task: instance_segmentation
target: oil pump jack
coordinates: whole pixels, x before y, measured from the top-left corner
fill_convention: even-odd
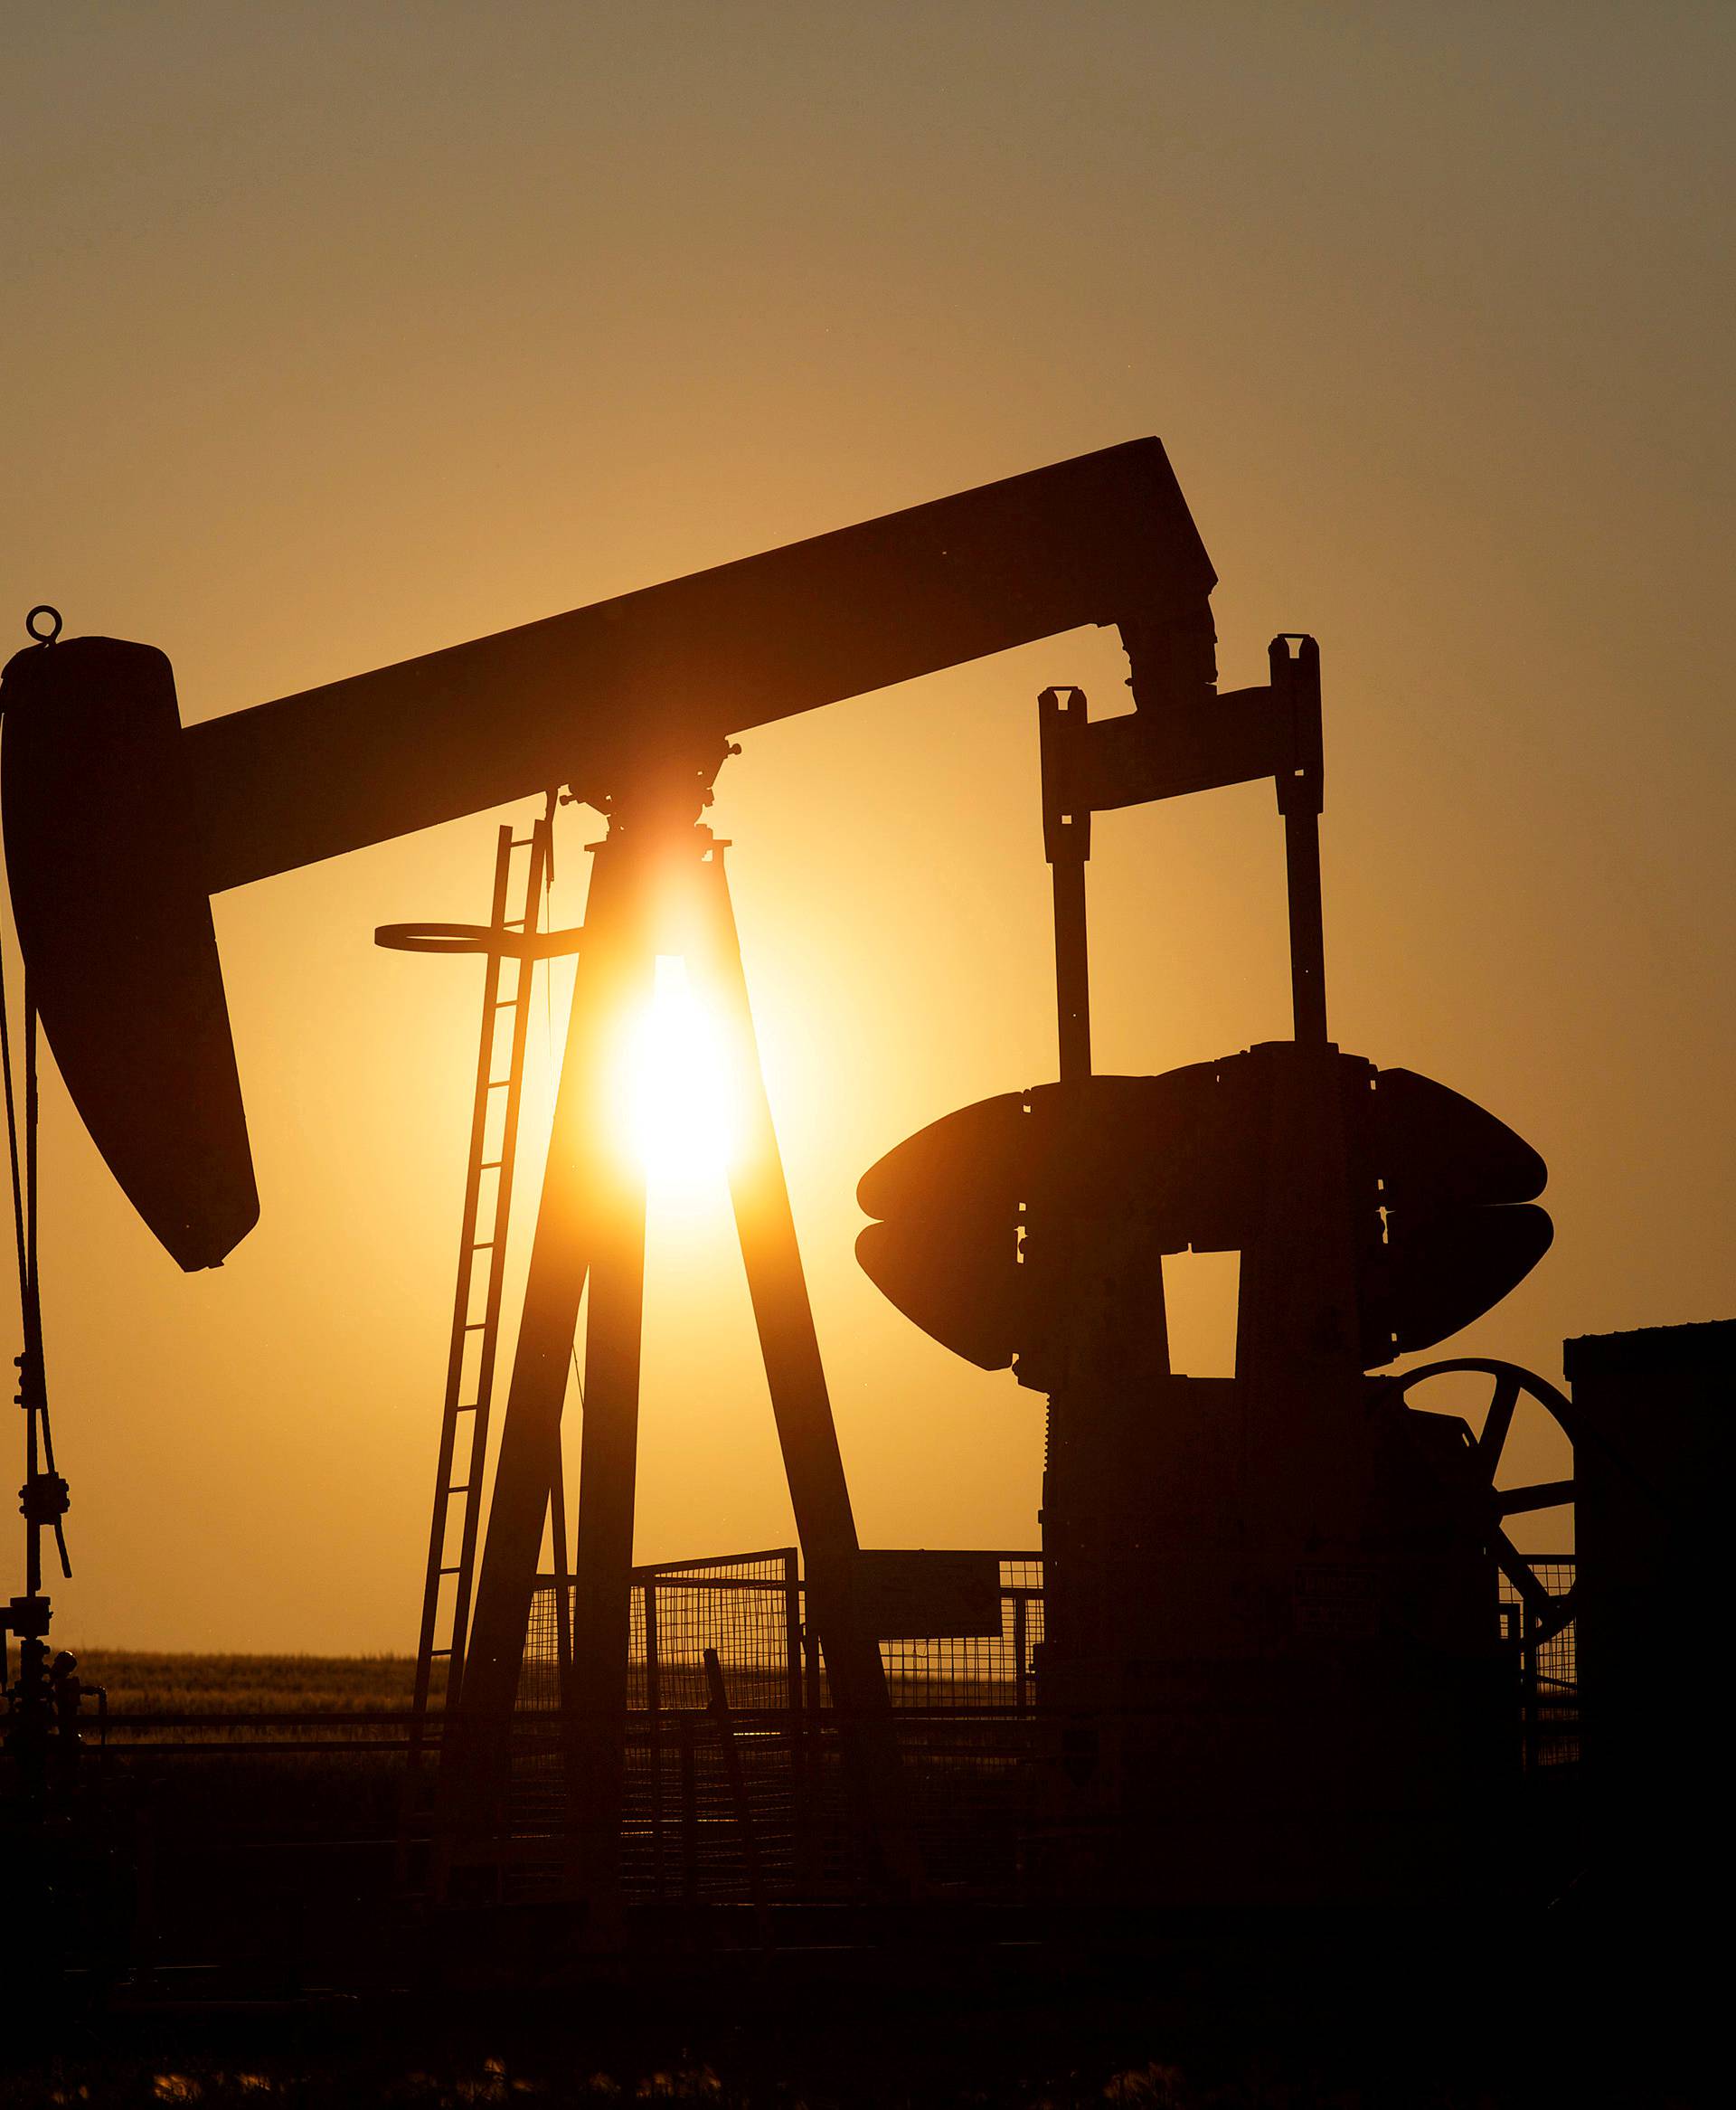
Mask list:
[[[1318,838],[1324,774],[1318,647],[1310,636],[1272,640],[1269,684],[1164,714],[1091,720],[1078,689],[1040,696],[1044,851],[1052,869],[1060,1082],[983,1101],[938,1121],[889,1153],[862,1178],[861,1265],[906,1316],[964,1358],[1048,1396],[1048,1436],[1042,1509],[1046,1618],[1036,1691],[1051,1728],[1046,1881],[1062,1895],[1197,1903],[1345,1900],[1440,1894],[1487,1875],[1514,1774],[1516,1660],[1573,1617],[1571,1596],[1548,1597],[1504,1529],[1505,1517],[1571,1500],[1568,1481],[1495,1490],[1495,1473],[1522,1392],[1565,1422],[1569,1405],[1548,1382],[1512,1365],[1455,1360],[1383,1380],[1364,1375],[1458,1330],[1508,1292],[1548,1250],[1543,1159],[1503,1122],[1443,1085],[1344,1054],[1328,1038]],[[1093,812],[1270,778],[1285,832],[1294,1037],[1150,1078],[1092,1074],[1084,887]],[[1181,1377],[1171,1370],[1162,1261],[1190,1251],[1240,1254],[1234,1377]],[[1495,1380],[1484,1427],[1407,1405],[1434,1377],[1476,1372]],[[1502,1650],[1498,1575],[1519,1600]]]
[[[568,1038],[453,1731],[442,1745],[441,1794],[449,1831],[482,1843],[498,1828],[506,1743],[580,1299],[589,1278],[588,1381],[574,1575],[580,1621],[574,1705],[587,1732],[585,1885],[606,1893],[623,1696],[637,1396],[643,1194],[608,1146],[599,1068],[607,1022],[646,977],[655,952],[693,948],[743,1046],[751,1030],[721,860],[700,818],[733,734],[1084,624],[1118,627],[1141,708],[1197,718],[1212,695],[1213,573],[1160,443],[1147,439],[184,729],[169,660],[151,646],[96,637],[36,642],[6,667],[1,797],[14,914],[33,1001],[73,1102],[123,1191],[184,1269],[217,1266],[256,1222],[259,1207],[210,907],[212,894],[563,783],[609,818],[593,872]],[[817,1632],[884,1860],[898,1882],[914,1875],[900,1821],[879,1653],[853,1611],[854,1525],[782,1174],[762,1097],[734,1176],[736,1209]]]
[[[1061,1083],[956,1118],[984,1132],[967,1178],[947,1192],[947,1123],[864,1181],[870,1272],[939,1337],[1052,1396],[1044,1534],[1056,1593],[1041,1673],[1045,1708],[1060,1723],[1058,1829],[1115,1842],[1170,1765],[1197,1776],[1234,1734],[1242,1668],[1273,1671],[1316,1599],[1329,1630],[1368,1599],[1370,1519],[1382,1492],[1406,1492],[1397,1528],[1432,1530],[1445,1585],[1420,1614],[1452,1630],[1424,1670],[1477,1660],[1496,1517],[1455,1434],[1439,1443],[1451,1495],[1410,1464],[1402,1415],[1363,1374],[1500,1293],[1486,1272],[1429,1301],[1459,1200],[1525,1265],[1547,1233],[1522,1213],[1542,1168],[1514,1138],[1495,1150],[1501,1176],[1461,1196],[1422,1132],[1455,1096],[1340,1055],[1326,1038],[1318,899],[1319,714],[1315,649],[1275,651],[1269,688],[1217,695],[1210,563],[1159,441],[1145,439],[442,651],[183,728],[169,660],[149,646],[95,637],[35,643],[5,667],[0,796],[14,913],[33,1001],[86,1128],[145,1222],[185,1270],[219,1266],[259,1214],[209,898],[316,860],[561,785],[607,816],[578,950],[577,979],[476,1594],[440,1758],[440,1821],[454,1869],[486,1865],[502,1827],[509,1732],[581,1296],[590,1286],[575,1585],[576,1888],[594,1903],[610,1896],[621,1788],[644,1238],[643,1180],[611,1146],[604,1042],[660,952],[684,951],[726,1018],[752,1103],[732,1196],[817,1632],[863,1806],[889,1884],[916,1882],[879,1651],[852,1589],[857,1538],[752,1030],[722,856],[702,818],[733,738],[780,719],[1084,625],[1115,626],[1129,660],[1133,714],[1091,725],[1077,695],[1044,702],[1045,826],[1055,885],[1063,1052]],[[1091,810],[1272,775],[1289,845],[1297,1038],[1155,1081],[1091,1078],[1084,992],[1083,868]],[[1229,1395],[1167,1376],[1157,1259],[1181,1242],[1243,1251],[1241,1358]],[[1352,1698],[1299,1760],[1319,1795],[1344,1797],[1336,1769],[1385,1694],[1317,1655],[1298,1677],[1347,1679]],[[1439,1176],[1404,1244],[1405,1187],[1379,1142],[1410,1091],[1411,1155]],[[1374,1620],[1419,1597],[1415,1566],[1389,1560]],[[1186,1627],[1189,1656],[1218,1665],[1215,1687],[1170,1676]],[[1402,1732],[1444,1726],[1425,1708]]]

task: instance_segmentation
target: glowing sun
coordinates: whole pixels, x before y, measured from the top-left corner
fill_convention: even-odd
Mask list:
[[[727,1169],[736,1143],[738,1124],[727,1048],[717,1021],[691,987],[685,960],[678,956],[658,956],[651,1000],[630,1031],[627,1051],[627,1128],[630,1143],[653,1188],[675,1195],[712,1187]]]

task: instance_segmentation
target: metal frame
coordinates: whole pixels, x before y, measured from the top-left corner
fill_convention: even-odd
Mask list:
[[[876,1643],[855,1619],[851,1583],[857,1538],[785,1181],[761,1072],[722,853],[708,827],[688,820],[695,789],[665,783],[614,808],[608,838],[597,846],[545,1176],[458,1705],[443,1744],[435,1820],[444,1869],[461,1863],[482,1871],[468,1883],[487,1895],[505,1858],[510,1726],[550,1492],[559,1468],[560,1430],[580,1301],[589,1284],[570,1708],[574,1771],[568,1855],[570,1885],[604,1925],[618,1897],[645,1256],[646,1177],[618,1143],[612,1108],[619,1024],[650,996],[656,957],[678,952],[719,1019],[745,1106],[742,1140],[730,1169],[731,1199],[795,1518],[850,1766],[888,1881],[908,1888],[920,1874],[902,1812],[886,1685]]]

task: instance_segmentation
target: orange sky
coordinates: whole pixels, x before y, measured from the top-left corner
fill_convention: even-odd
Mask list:
[[[1439,1077],[1513,1122],[1550,1160],[1555,1250],[1464,1342],[1558,1375],[1562,1335],[1731,1315],[1731,704],[1723,690],[1730,478],[1730,11],[1714,6],[1267,7],[1215,5],[87,6],[8,24],[5,573],[15,617],[47,598],[80,630],[148,639],[171,654],[192,720],[1128,438],[1163,436],[1216,564],[1224,681],[1261,680],[1268,635],[1307,626],[1323,640],[1328,766],[1324,847],[1331,1021],[1345,1047]],[[494,826],[482,817],[222,898],[217,911],[265,1215],[224,1271],[184,1279],[132,1217],[49,1083],[44,1139],[45,1322],[76,1562],[56,1632],[121,1644],[338,1651],[411,1645],[451,1289],[478,968],[377,951],[376,923],[485,912]],[[1110,639],[1071,637],[756,733],[719,781],[744,946],[863,1536],[874,1544],[1034,1544],[1041,1405],[919,1336],[854,1268],[854,1179],[893,1140],[958,1102],[1053,1074],[1050,938],[1036,800],[1034,690],[1079,680],[1107,705],[1126,669]],[[1267,788],[1102,820],[1091,874],[1099,1065],[1154,1071],[1287,1031],[1279,834]],[[786,1541],[791,1533],[738,1268],[717,1208],[659,1221],[653,1245],[639,1540],[644,1557]],[[557,917],[579,920],[590,815],[563,816]]]

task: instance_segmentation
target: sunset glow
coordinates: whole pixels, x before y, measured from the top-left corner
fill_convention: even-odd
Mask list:
[[[781,8],[618,7],[184,8],[13,9],[6,176],[20,321],[9,337],[9,658],[34,600],[61,607],[66,637],[110,636],[167,654],[188,728],[1156,433],[1219,572],[1220,691],[1264,683],[1275,630],[1319,636],[1328,716],[1322,849],[1332,1030],[1356,1055],[1439,1079],[1499,1114],[1550,1163],[1556,1245],[1476,1331],[1477,1348],[1556,1375],[1564,1339],[1730,1310],[1736,716],[1722,705],[1730,286],[1722,191],[1732,23],[1728,8]],[[43,1048],[42,1263],[58,1461],[75,1486],[54,1640],[171,1651],[401,1652],[414,1642],[475,1086],[482,962],[382,951],[370,933],[392,921],[487,922],[498,825],[529,835],[548,785],[509,766],[505,723],[481,790],[514,800],[216,894],[212,912],[262,1215],[225,1267],[183,1277],[107,1170]],[[895,1308],[855,1263],[862,1173],[943,1113],[1057,1076],[1052,878],[1041,832],[1037,694],[1076,683],[1098,721],[1133,708],[1119,632],[1095,623],[759,726],[715,778],[743,971],[863,1542],[882,1547],[1032,1547],[1045,1442],[1039,1396],[951,1353]],[[652,1183],[637,1536],[645,1560],[789,1542],[790,1508],[724,1179],[760,1138],[757,1083],[724,1084],[697,960],[665,962],[656,1003],[608,1018],[609,1159]],[[1105,1074],[1156,1075],[1290,1034],[1284,851],[1269,782],[1099,814],[1088,868],[1093,1063]],[[503,1307],[505,1384],[542,1192],[575,966],[538,967]],[[1227,1258],[1177,1263],[1175,1367],[1222,1371],[1236,1320]],[[584,923],[599,809],[561,805],[543,930]],[[632,724],[665,686],[653,666],[629,695],[561,682],[569,780],[590,724]],[[406,784],[437,772],[432,717],[399,758]],[[1560,1471],[1517,1415],[1515,1481]],[[799,627],[782,617],[741,632],[782,665]],[[349,798],[335,752],[321,829]],[[862,651],[894,632],[860,600]],[[1515,1521],[1560,1550],[1553,1517]]]

